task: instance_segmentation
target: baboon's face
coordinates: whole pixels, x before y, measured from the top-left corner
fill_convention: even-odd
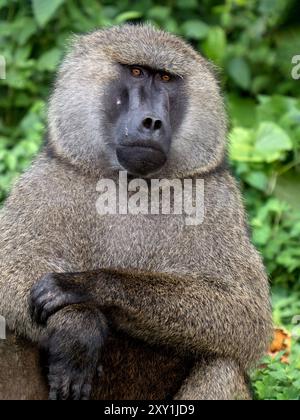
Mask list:
[[[226,128],[223,101],[220,95],[218,84],[207,62],[188,45],[176,37],[149,26],[140,26],[127,25],[98,31],[75,39],[72,48],[60,67],[49,109],[49,149],[78,167],[103,176],[115,176],[117,172],[124,169],[134,175],[147,177],[153,174],[161,178],[190,176],[204,172],[218,166],[224,155]]]
[[[107,146],[111,148],[111,153],[115,155],[120,165],[131,174],[145,176],[159,171],[167,161],[173,137],[182,122],[186,103],[184,92],[184,83],[183,79],[168,72],[155,70],[137,65],[130,66],[118,65],[119,77],[108,86],[104,98],[104,109],[109,122],[106,127]]]

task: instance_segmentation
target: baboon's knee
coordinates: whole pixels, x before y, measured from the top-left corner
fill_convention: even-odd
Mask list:
[[[226,359],[204,359],[200,362],[196,363],[189,376],[185,381],[175,399],[180,400],[251,400],[251,394],[247,382],[245,373],[241,369],[235,361]]]

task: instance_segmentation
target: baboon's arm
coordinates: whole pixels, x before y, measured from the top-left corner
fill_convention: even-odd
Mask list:
[[[70,292],[92,299],[107,312],[117,327],[136,337],[153,344],[162,344],[175,347],[180,351],[191,351],[196,354],[208,352],[223,357],[235,358],[243,366],[247,366],[260,357],[265,350],[268,342],[271,322],[268,308],[267,287],[263,278],[261,287],[267,289],[260,294],[245,283],[234,285],[229,282],[204,278],[201,279],[181,276],[108,270],[103,270],[98,272],[75,274],[57,274],[49,275],[38,283],[32,291],[32,299],[35,319],[46,321],[49,316],[66,305],[72,304],[72,300],[67,298],[63,301],[63,295],[70,297]]]
[[[86,245],[82,238],[78,252],[69,232],[78,232],[78,217],[71,218],[72,207],[67,205],[71,200],[64,200],[64,187],[55,183],[51,185],[51,180],[63,180],[63,173],[59,177],[59,172],[40,162],[27,173],[16,187],[0,213],[0,316],[5,319],[8,332],[24,337],[46,349],[49,372],[50,398],[63,398],[71,396],[75,399],[88,397],[92,381],[97,369],[101,349],[106,338],[106,321],[99,308],[84,303],[65,308],[53,315],[46,328],[42,328],[31,320],[29,309],[29,300],[30,290],[37,280],[49,272],[82,270],[82,252]],[[18,350],[18,346],[1,345],[0,353],[4,358],[0,364],[0,382],[5,384],[8,371],[14,360],[25,360],[25,352]],[[0,396],[9,395],[11,388],[6,392],[0,387]],[[23,394],[32,395],[29,390]],[[63,202],[64,212],[60,211]]]

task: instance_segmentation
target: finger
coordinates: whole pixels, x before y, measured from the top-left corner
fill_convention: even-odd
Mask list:
[[[81,396],[81,400],[89,400],[91,395],[92,387],[90,384],[86,384],[82,387]]]
[[[58,387],[52,387],[50,388],[49,397],[49,401],[57,401],[58,399]]]
[[[32,319],[38,324],[42,323],[41,316],[45,306],[50,301],[51,297],[49,293],[41,295],[39,298],[33,299],[31,299],[30,306],[30,310]]]
[[[64,306],[59,298],[57,298],[48,303],[43,304],[38,312],[38,317],[39,323],[44,324],[42,325],[46,324],[50,316],[51,316],[63,308]]]
[[[50,389],[49,396],[49,400],[52,401],[56,401],[59,399],[59,395],[60,381],[58,377],[57,376],[49,375],[48,378]]]
[[[82,380],[78,380],[73,382],[71,389],[71,395],[73,400],[77,401],[81,399],[81,393],[83,385],[83,381]]]
[[[62,380],[61,386],[59,389],[59,399],[64,401],[69,399],[70,397],[70,379],[66,377]]]

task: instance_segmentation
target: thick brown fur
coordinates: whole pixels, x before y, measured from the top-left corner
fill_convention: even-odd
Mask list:
[[[250,242],[240,193],[231,175],[223,167],[226,145],[226,122],[223,103],[217,83],[206,61],[180,39],[148,26],[122,26],[76,38],[60,69],[49,109],[49,141],[47,147],[15,186],[0,215],[0,315],[5,316],[9,330],[38,344],[54,329],[70,332],[75,321],[77,330],[106,324],[99,314],[99,324],[87,321],[95,309],[94,305],[79,313],[80,308],[67,307],[53,315],[46,327],[38,327],[31,319],[29,311],[29,296],[32,286],[47,273],[81,273],[107,269],[110,274],[103,275],[92,289],[99,307],[116,304],[117,312],[109,310],[105,313],[111,325],[108,338],[101,351],[103,373],[93,386],[93,399],[161,399],[169,397],[180,399],[250,399],[245,379],[246,370],[255,364],[265,352],[271,332],[271,316],[268,282],[260,256]],[[156,178],[203,178],[205,182],[205,222],[198,226],[186,226],[184,216],[98,216],[96,209],[97,193],[96,186],[99,179],[109,177],[117,180],[118,163],[106,152],[104,133],[105,113],[99,100],[105,93],[105,88],[117,75],[117,63],[142,65],[175,73],[184,79],[189,100],[187,115],[173,142],[169,161]],[[8,341],[0,342],[0,399],[46,399],[45,384],[41,378],[37,352],[32,345],[10,335]],[[102,135],[102,147],[96,147]]]

